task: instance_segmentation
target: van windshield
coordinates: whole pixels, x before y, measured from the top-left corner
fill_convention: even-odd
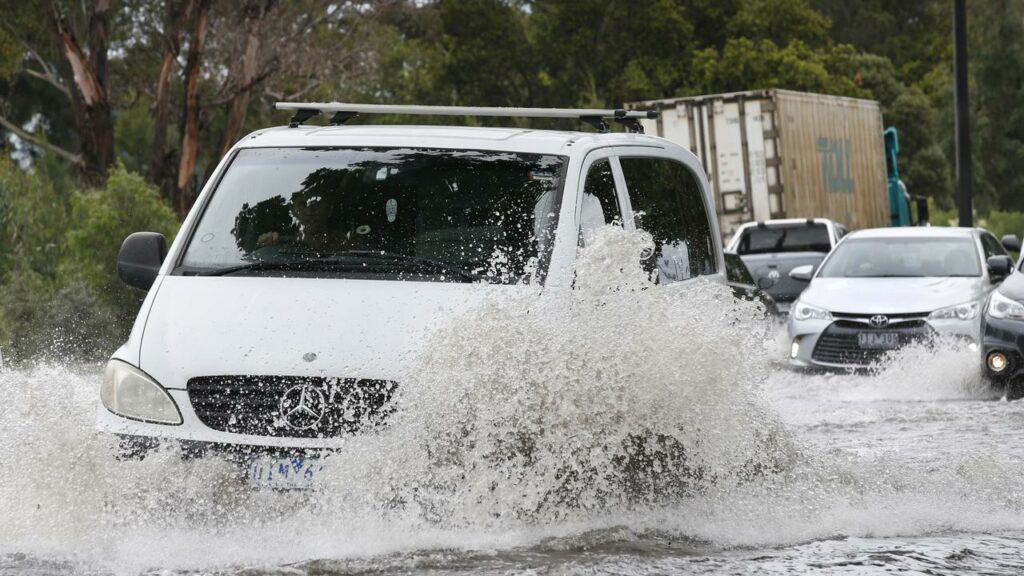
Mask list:
[[[542,282],[552,247],[566,161],[564,157],[504,152],[399,148],[265,148],[239,150],[206,206],[177,271],[186,274],[247,274],[497,283]]]

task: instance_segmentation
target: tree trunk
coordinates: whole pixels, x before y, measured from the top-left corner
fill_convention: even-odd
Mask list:
[[[208,18],[212,0],[198,0],[194,31],[191,39],[185,72],[185,106],[183,120],[182,141],[177,181],[177,209],[180,215],[186,214],[194,199],[194,175],[198,154],[200,125],[199,87],[202,58],[207,31]]]
[[[58,5],[52,1],[49,12],[50,28],[58,50],[65,56],[61,66],[66,69],[65,77],[73,78],[73,87],[70,91],[73,115],[79,135],[84,178],[87,184],[98,186],[104,182],[109,168],[115,161],[114,146],[114,126],[108,94],[107,58],[110,34],[109,29],[110,0],[96,0],[88,7],[88,56],[83,50]]]
[[[238,80],[239,86],[229,105],[227,120],[219,149],[218,157],[223,157],[239,138],[246,116],[252,92],[257,82],[257,70],[260,45],[260,34],[263,23],[273,4],[273,0],[249,0],[245,7],[245,26],[247,32],[245,50],[241,66],[241,74]]]
[[[175,181],[166,176],[173,171],[173,155],[168,153],[166,149],[167,132],[170,121],[170,101],[171,85],[177,57],[180,53],[180,37],[184,26],[195,0],[167,0],[163,32],[164,48],[162,64],[159,73],[154,101],[154,133],[152,151],[149,168],[149,180],[158,186],[167,200],[172,202],[175,189]]]

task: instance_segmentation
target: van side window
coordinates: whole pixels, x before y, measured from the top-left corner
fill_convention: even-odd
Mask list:
[[[708,212],[698,180],[683,164],[669,159],[624,157],[620,160],[636,221],[636,226],[650,233],[655,241],[654,253],[644,264],[659,283],[674,282],[716,272],[717,260]]]
[[[621,221],[621,212],[610,162],[606,159],[601,159],[593,164],[590,168],[585,179],[580,212],[580,246],[584,245],[586,236],[602,226]]]

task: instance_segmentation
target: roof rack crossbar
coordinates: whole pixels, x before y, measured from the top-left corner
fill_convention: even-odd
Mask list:
[[[659,112],[652,110],[597,109],[569,109],[547,108],[435,106],[368,104],[279,102],[274,105],[277,110],[294,110],[295,114],[292,118],[289,125],[294,127],[314,116],[324,113],[333,113],[331,124],[339,124],[359,114],[387,114],[410,115],[548,118],[578,119],[592,124],[600,131],[608,131],[607,118],[624,124],[632,130],[637,127],[642,131],[639,120],[644,119],[657,119]]]

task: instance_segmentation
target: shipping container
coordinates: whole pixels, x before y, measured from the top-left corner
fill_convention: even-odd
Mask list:
[[[685,147],[700,157],[713,188],[723,233],[727,238],[743,222],[776,218],[828,217],[853,229],[887,226],[890,221],[882,115],[876,101],[772,89],[767,90],[628,103],[626,108],[660,110],[659,119],[643,121],[645,132],[661,136]]]

